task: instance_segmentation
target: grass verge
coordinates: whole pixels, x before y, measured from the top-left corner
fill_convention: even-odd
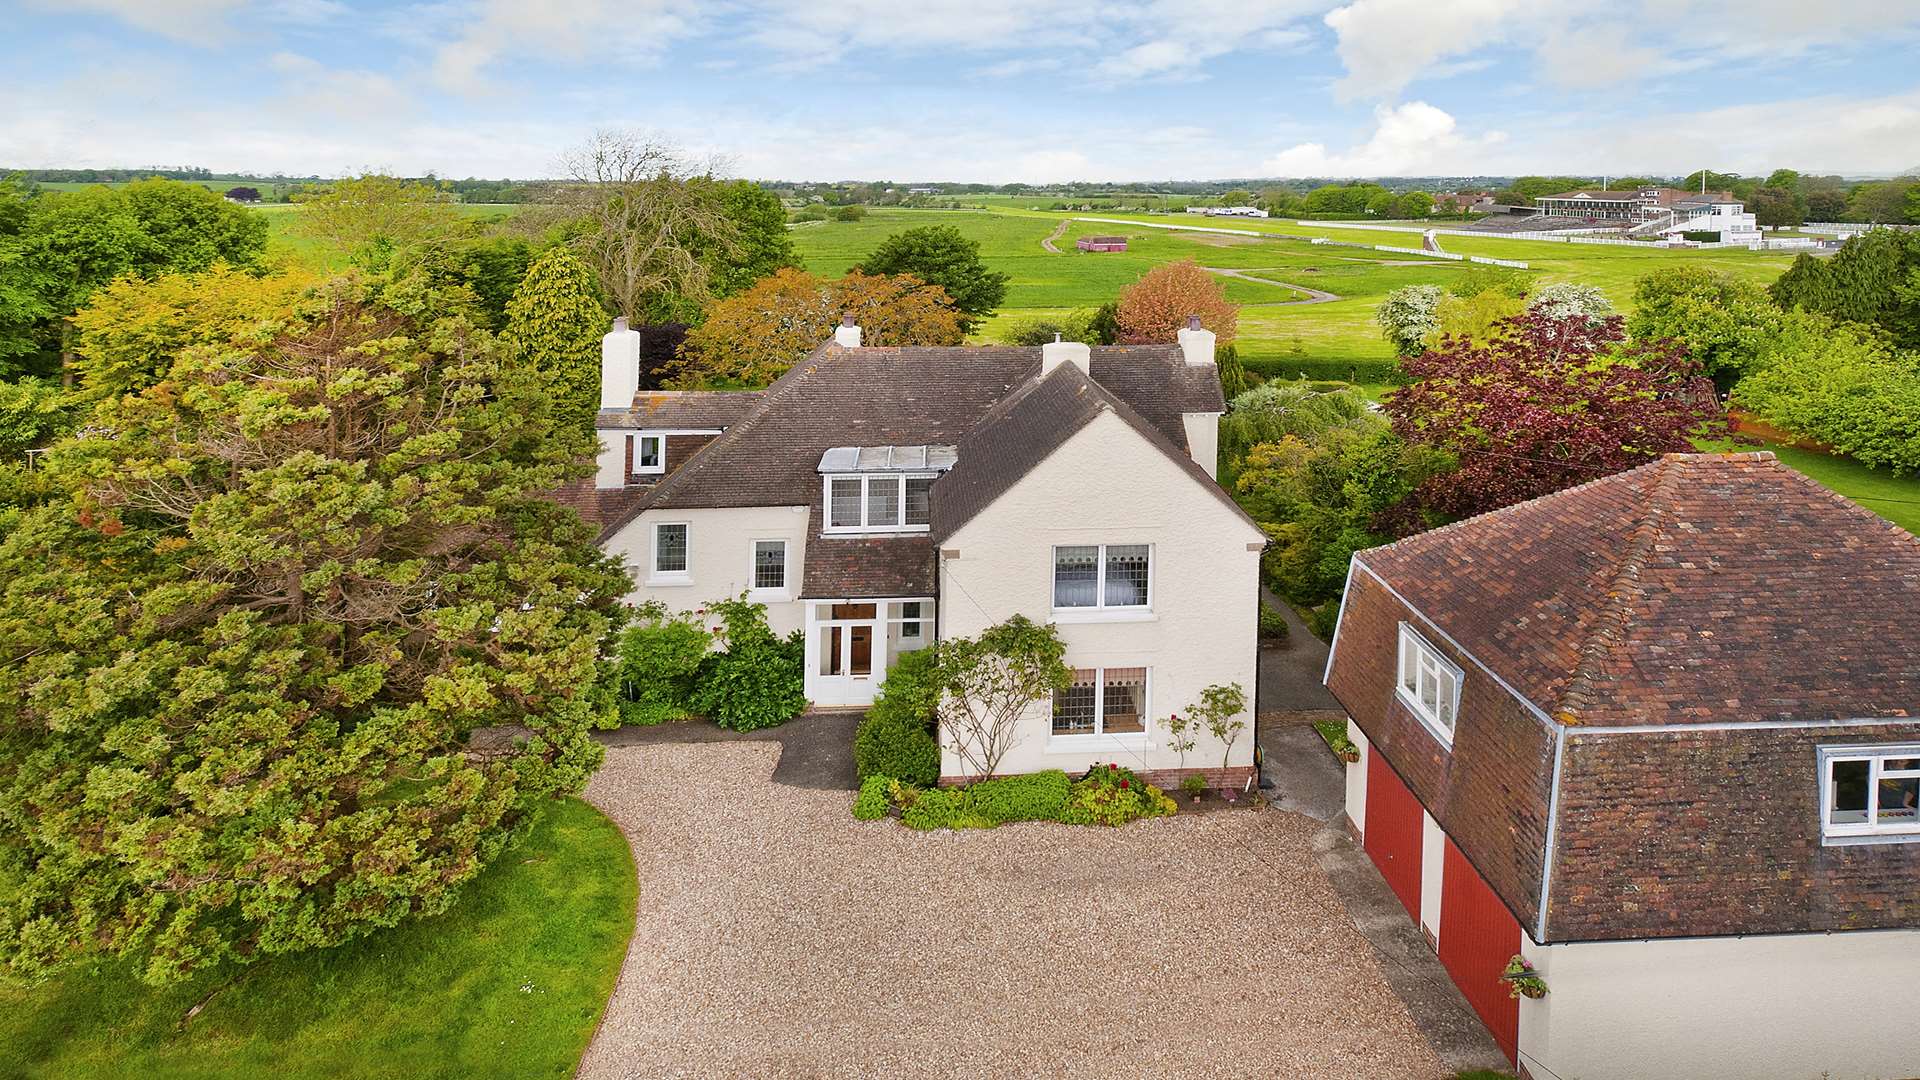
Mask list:
[[[510,849],[475,881],[452,911],[329,950],[274,957],[246,967],[227,967],[164,990],[143,987],[117,964],[69,974],[32,990],[0,988],[0,1076],[24,1078],[186,1080],[272,1076],[276,1080],[368,1078],[571,1077],[612,991],[634,923],[637,881],[628,846],[614,823],[578,799],[548,807],[525,842]],[[205,1007],[188,1022],[186,1013],[204,999]]]

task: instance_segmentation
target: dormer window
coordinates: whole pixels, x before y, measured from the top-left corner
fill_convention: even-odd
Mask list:
[[[839,447],[825,452],[818,467],[823,477],[823,533],[923,532],[929,530],[931,518],[931,488],[940,473],[950,469],[958,457],[951,446],[891,446],[883,447]]]

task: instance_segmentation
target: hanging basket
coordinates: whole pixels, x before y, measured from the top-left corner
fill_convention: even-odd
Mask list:
[[[1524,997],[1537,1000],[1546,996],[1549,991],[1544,980],[1523,956],[1516,954],[1510,960],[1499,978],[1508,985],[1510,996],[1516,998]]]

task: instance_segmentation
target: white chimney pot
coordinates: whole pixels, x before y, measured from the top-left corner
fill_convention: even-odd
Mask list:
[[[853,318],[851,314],[843,316],[841,325],[835,329],[833,339],[837,345],[847,348],[857,348],[861,346],[862,338],[862,331]]]
[[[1177,333],[1177,340],[1183,351],[1186,364],[1196,366],[1211,365],[1215,363],[1216,336],[1214,332],[1199,327],[1197,318],[1191,318],[1188,326],[1180,329]]]
[[[1090,346],[1084,343],[1057,341],[1043,344],[1040,376],[1045,377],[1063,364],[1071,364],[1077,367],[1084,373],[1090,372]]]
[[[603,337],[602,358],[602,385],[600,409],[628,410],[632,408],[638,388],[640,365],[641,334],[629,328],[625,317],[615,318],[612,330]]]

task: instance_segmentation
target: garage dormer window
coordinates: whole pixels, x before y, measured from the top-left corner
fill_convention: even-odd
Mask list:
[[[1823,838],[1829,842],[1860,843],[1920,840],[1920,744],[1889,747],[1820,747],[1822,828]]]
[[[1398,674],[1396,696],[1429,730],[1442,744],[1451,747],[1458,710],[1462,671],[1408,625],[1402,622],[1399,632]]]

